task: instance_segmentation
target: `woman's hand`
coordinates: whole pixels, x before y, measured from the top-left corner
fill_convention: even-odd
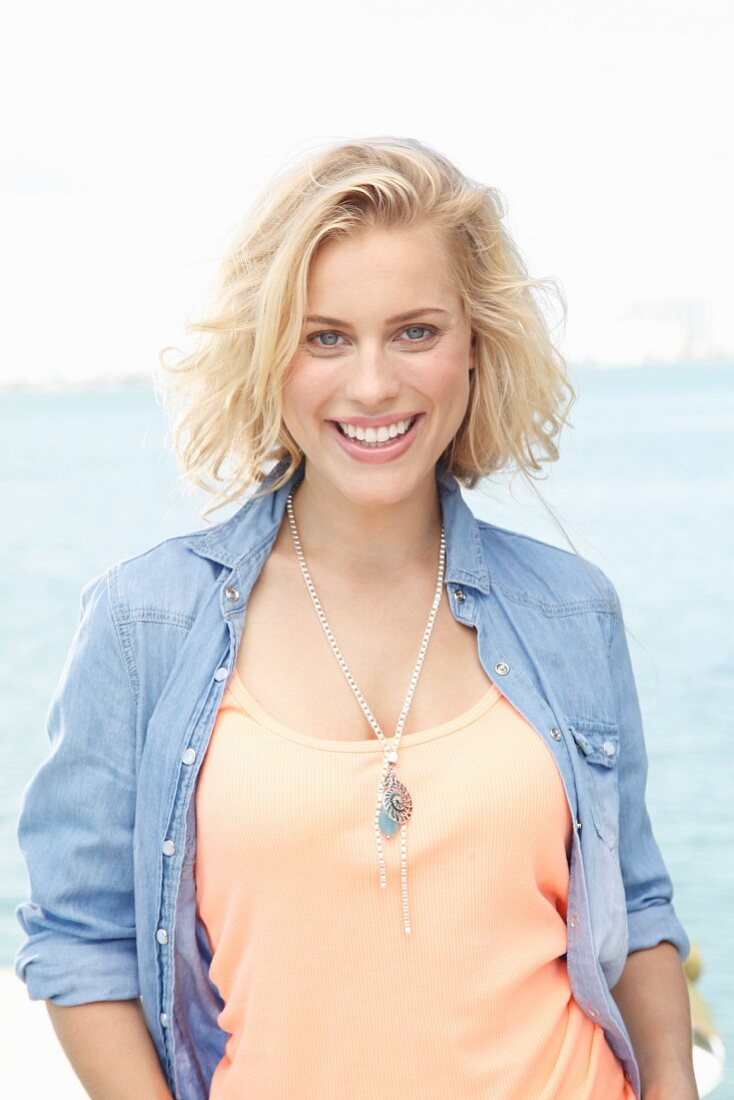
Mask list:
[[[692,1058],[692,1028],[689,998],[678,950],[671,942],[663,941],[654,947],[634,952],[628,956],[624,970],[612,993],[628,1030],[640,1071],[643,1100],[698,1100]]]

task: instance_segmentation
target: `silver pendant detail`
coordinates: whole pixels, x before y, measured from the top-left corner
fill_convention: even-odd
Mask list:
[[[395,771],[391,769],[388,773],[383,790],[382,805],[379,821],[381,832],[387,837],[393,836],[400,826],[408,822],[412,815],[413,805],[411,795],[403,783],[399,780]]]

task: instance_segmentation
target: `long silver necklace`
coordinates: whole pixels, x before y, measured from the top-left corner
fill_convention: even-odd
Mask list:
[[[297,558],[316,612],[339,665],[362,710],[370,725],[382,743],[384,752],[376,799],[376,806],[373,826],[377,849],[380,887],[385,889],[387,884],[382,837],[391,838],[400,827],[401,839],[401,876],[403,927],[406,934],[411,934],[407,886],[407,823],[412,818],[413,804],[409,791],[397,776],[398,747],[433,628],[442,593],[445,564],[445,534],[442,522],[437,584],[431,610],[409,686],[391,746],[373,715],[338,646],[324,614],[303,555],[294,516],[292,499],[296,487],[289,491],[286,504],[290,528]]]

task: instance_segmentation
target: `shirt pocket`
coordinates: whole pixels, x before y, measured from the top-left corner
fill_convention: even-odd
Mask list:
[[[618,730],[614,724],[598,720],[567,718],[568,726],[578,750],[585,763],[583,774],[588,778],[588,792],[591,811],[597,833],[611,850],[616,850],[619,839],[619,770],[618,766],[620,745]]]

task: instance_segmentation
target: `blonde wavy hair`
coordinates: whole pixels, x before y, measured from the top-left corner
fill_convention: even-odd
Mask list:
[[[307,282],[311,263],[323,242],[371,228],[424,226],[436,230],[445,241],[453,275],[476,343],[476,365],[471,374],[469,404],[459,429],[440,459],[463,486],[473,488],[485,476],[505,468],[530,478],[558,456],[557,438],[577,397],[539,301],[544,294],[556,298],[565,324],[567,305],[563,294],[553,279],[532,279],[503,222],[507,210],[500,192],[467,177],[444,156],[416,139],[387,136],[348,141],[319,148],[300,162],[278,173],[255,200],[227,249],[211,289],[203,318],[185,328],[197,336],[194,350],[168,366],[165,347],[158,358],[166,376],[162,385],[164,403],[176,413],[171,433],[174,452],[185,478],[216,496],[201,517],[256,489],[278,461],[290,459],[281,474],[261,491],[272,492],[289,478],[304,456],[282,421],[282,388],[288,365],[298,348],[307,307]]]

